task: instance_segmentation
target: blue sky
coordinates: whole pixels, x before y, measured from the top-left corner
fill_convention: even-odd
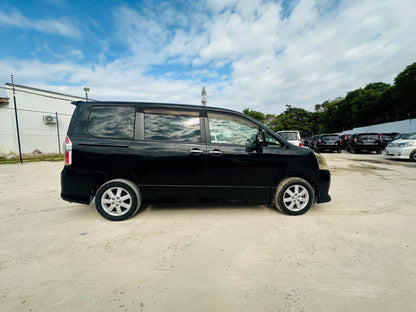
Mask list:
[[[247,108],[273,113],[283,113],[286,104],[311,110],[318,104],[370,83],[378,81],[393,83],[394,77],[408,65],[416,61],[416,37],[413,32],[416,21],[416,2],[412,0],[327,0],[263,1],[259,0],[153,1],[127,1],[105,0],[98,1],[58,0],[8,1],[2,0],[0,4],[0,36],[2,44],[0,51],[0,83],[10,82],[10,74],[15,75],[14,83],[82,96],[84,85],[91,88],[90,97],[102,100],[123,100],[167,102],[199,104],[201,86],[206,85],[209,105],[241,110]]]

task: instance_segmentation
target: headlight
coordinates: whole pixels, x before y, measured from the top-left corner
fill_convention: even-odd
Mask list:
[[[414,145],[415,145],[416,140],[415,142],[410,142],[402,143],[398,144],[398,147],[410,147]]]
[[[320,154],[314,152],[314,154],[317,160],[318,164],[320,170],[325,170],[329,169],[327,167],[327,163],[324,157]]]

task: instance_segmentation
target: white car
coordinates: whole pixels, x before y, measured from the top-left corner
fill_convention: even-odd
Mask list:
[[[277,131],[278,136],[279,135],[288,141],[288,142],[297,146],[302,146],[302,143],[299,131],[295,130],[288,130],[286,131]]]
[[[409,159],[414,162],[416,162],[416,133],[413,134],[407,138],[399,139],[393,141],[386,147],[385,152],[385,156],[389,158],[408,159]]]

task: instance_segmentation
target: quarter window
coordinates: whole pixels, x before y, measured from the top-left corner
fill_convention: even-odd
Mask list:
[[[259,131],[259,126],[249,121],[235,116],[223,114],[209,113],[208,117],[209,123],[211,143],[220,144],[247,145],[251,144],[255,142],[255,138]]]
[[[270,133],[264,132],[266,144],[269,147],[281,147],[281,143],[276,139],[269,134]]]
[[[88,131],[92,136],[105,138],[122,139],[133,139],[135,107],[98,106],[94,106],[91,111],[88,126]]]
[[[199,116],[174,115],[160,114],[145,113],[144,120],[144,136],[145,140],[158,140],[167,141],[188,142],[197,143],[201,142],[200,120]]]

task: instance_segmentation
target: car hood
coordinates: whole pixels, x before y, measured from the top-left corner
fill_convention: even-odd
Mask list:
[[[407,143],[415,143],[416,141],[416,139],[398,139],[391,141],[390,144],[394,144]]]

